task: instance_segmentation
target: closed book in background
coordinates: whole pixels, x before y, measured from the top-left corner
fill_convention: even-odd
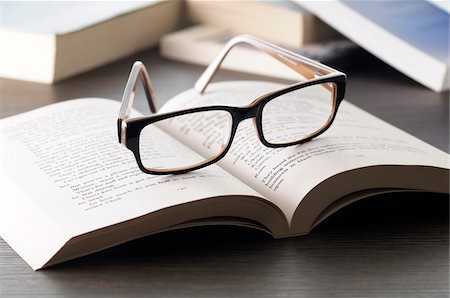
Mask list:
[[[224,47],[227,41],[233,37],[232,32],[228,29],[203,25],[197,25],[167,34],[163,36],[160,42],[160,52],[163,57],[175,60],[201,65],[208,66]],[[298,81],[300,78],[299,74],[283,64],[278,62],[269,55],[250,46],[240,45],[231,50],[229,54],[223,62],[222,67],[226,69],[293,81]],[[311,44],[289,49],[297,53],[326,64],[335,64],[336,61],[341,61],[349,58],[359,50],[357,46],[349,40],[343,39],[337,39]]]
[[[306,8],[334,28],[366,50],[406,75],[425,86],[437,92],[441,92],[449,89],[449,34],[450,18],[448,10],[441,9],[427,1],[333,1],[326,2],[318,1],[305,1],[295,0],[300,5]],[[441,1],[446,2],[448,7],[448,1]]]
[[[339,35],[336,31],[308,12],[304,10],[299,6],[289,1],[213,1],[187,0],[186,4],[187,18],[192,22],[229,29],[234,34],[250,34],[269,41],[286,46],[295,47],[299,47],[307,43],[316,42],[335,37]]]
[[[52,83],[86,71],[110,62],[127,56],[156,44],[161,36],[177,28],[181,13],[181,1],[162,1],[156,0],[143,2],[2,2],[0,9],[0,77],[44,83]]]

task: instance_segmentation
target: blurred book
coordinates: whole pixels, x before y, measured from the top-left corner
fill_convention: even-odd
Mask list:
[[[338,31],[371,53],[413,79],[436,92],[440,92],[449,89],[449,25],[448,2],[446,0],[447,10],[444,3],[434,1],[438,6],[428,1],[331,1],[324,2],[318,1],[306,1],[294,0],[300,5],[316,15]]]
[[[233,32],[228,29],[202,25],[198,25],[163,36],[160,43],[160,51],[162,56],[167,58],[185,62],[208,66],[223,48],[228,40],[234,36]],[[221,67],[227,69],[295,81],[299,80],[299,74],[283,64],[272,58],[267,54],[256,49],[250,46],[238,45],[229,52]],[[293,51],[312,59],[325,63],[336,65],[333,62],[349,56],[360,48],[348,40],[340,39],[305,45],[300,48],[289,48]]]
[[[194,23],[207,25],[227,29],[233,34],[250,34],[255,36],[284,46],[293,47],[300,47],[307,43],[317,42],[340,36],[335,30],[310,13],[307,12],[294,3],[285,0],[267,1],[216,1],[186,0],[186,9],[187,19]]]
[[[0,77],[39,82],[44,83],[52,83],[72,76],[126,56],[156,44],[162,35],[176,29],[181,15],[182,4],[178,1],[154,1],[129,2],[2,2],[0,6]]]
[[[450,14],[450,2],[447,0],[426,0],[428,1],[440,9]]]

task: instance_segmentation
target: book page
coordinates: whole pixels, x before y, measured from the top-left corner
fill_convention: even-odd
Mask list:
[[[118,143],[116,125],[119,103],[111,100],[99,99],[81,99],[56,104],[33,111],[1,120],[0,125],[0,154],[1,160],[0,169],[26,196],[33,203],[44,212],[65,231],[72,236],[127,220],[165,208],[205,198],[228,195],[240,195],[259,196],[256,192],[217,166],[211,166],[204,170],[180,175],[158,176],[143,173],[138,167],[132,152]],[[166,157],[176,159],[182,164],[185,153],[194,154],[189,149],[162,132],[155,131],[153,137],[164,150]]]
[[[304,196],[319,183],[332,176],[351,169],[376,165],[421,165],[448,168],[448,154],[441,151],[392,126],[345,101],[339,107],[335,121],[326,132],[308,143],[284,148],[267,148],[259,140],[252,120],[244,120],[240,125],[229,152],[219,164],[230,173],[253,188],[282,209],[288,219],[291,220],[294,212]],[[171,100],[163,109],[164,111],[195,106],[222,104],[243,106],[250,103],[259,96],[283,87],[283,85],[264,82],[223,82],[210,85],[204,95],[200,96],[195,90],[189,90]],[[303,102],[300,110],[287,101],[285,109],[278,111],[279,122],[292,128],[300,130],[308,127],[320,115],[314,102]],[[190,144],[195,140],[194,150],[201,152],[206,148],[198,148],[209,135],[199,131],[191,130],[188,138],[183,141]],[[182,141],[184,136],[172,128],[172,133]],[[278,125],[274,125],[273,129],[283,129]]]

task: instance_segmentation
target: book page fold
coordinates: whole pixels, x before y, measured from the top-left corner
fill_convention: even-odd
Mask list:
[[[0,172],[0,183],[2,191],[0,198],[0,235],[30,266],[33,270],[37,270],[43,267],[70,238],[67,234],[38,207],[29,200],[24,195],[4,174]]]

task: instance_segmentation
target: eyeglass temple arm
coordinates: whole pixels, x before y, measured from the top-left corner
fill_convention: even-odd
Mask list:
[[[152,113],[156,113],[158,108],[157,99],[149,76],[147,70],[144,65],[141,61],[135,61],[130,72],[122,98],[121,105],[118,118],[118,125],[119,143],[121,140],[121,130],[122,122],[130,116],[131,110],[135,95],[136,87],[139,77],[141,79],[150,109]]]
[[[335,70],[326,66],[304,57],[252,36],[248,35],[240,35],[235,37],[228,42],[220,53],[202,74],[195,84],[195,87],[198,92],[202,94],[220,67],[225,58],[231,50],[232,48],[241,43],[250,45],[261,51],[265,52],[301,75],[307,79],[312,79],[316,77],[316,75],[324,75],[335,71]]]

